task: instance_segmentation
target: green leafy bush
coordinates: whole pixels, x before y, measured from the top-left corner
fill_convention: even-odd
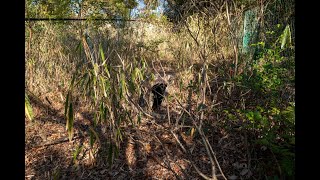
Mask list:
[[[295,68],[294,57],[294,51],[291,40],[290,27],[286,26],[283,31],[279,31],[278,38],[273,38],[278,34],[273,31],[266,33],[272,35],[266,40],[252,45],[256,47],[257,52],[250,64],[250,70],[246,73],[239,75],[236,79],[241,86],[252,90],[252,94],[257,97],[257,101],[251,101],[251,107],[256,107],[240,111],[240,117],[242,117],[248,122],[246,127],[251,130],[256,130],[256,139],[255,143],[268,148],[275,156],[281,169],[279,173],[288,178],[294,177],[294,164],[295,156],[294,152],[295,142],[295,114],[294,91],[294,83],[295,79],[294,72]],[[278,29],[282,26],[277,26],[276,29]]]

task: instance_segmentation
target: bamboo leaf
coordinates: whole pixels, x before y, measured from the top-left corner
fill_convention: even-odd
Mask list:
[[[89,61],[90,61],[93,66],[94,64],[93,58],[90,51],[90,48],[87,42],[86,38],[83,37],[82,40],[84,51],[86,55],[86,57],[88,60]]]
[[[96,91],[97,80],[97,76],[93,76],[93,87],[94,95],[94,99],[93,99],[95,103],[98,99],[97,90]]]
[[[129,81],[128,83],[130,92],[133,93],[135,93],[135,89],[136,89],[134,82],[135,81]]]
[[[107,66],[105,68],[105,72],[107,73],[107,77],[110,78],[110,74]]]
[[[70,101],[71,97],[71,93],[72,92],[68,91],[65,103],[65,110],[64,114],[66,119],[66,130],[68,130],[69,124],[68,117],[69,119],[69,111],[70,105],[71,99]]]
[[[141,70],[140,69],[136,67],[133,72],[134,78],[134,82],[138,77],[139,81],[141,81],[143,80],[143,76]]]
[[[146,69],[146,63],[144,58],[141,58],[142,66],[143,69]]]
[[[110,81],[109,80],[105,80],[105,85],[106,93],[109,94],[110,92]]]
[[[152,72],[151,74],[151,81],[154,81],[155,80],[155,76]]]
[[[88,80],[86,84],[86,88],[84,89],[88,90],[92,81],[91,75],[89,73],[88,76]]]
[[[132,75],[132,79],[134,82],[139,74],[139,69],[136,67],[133,72]]]
[[[81,81],[80,87],[83,87],[85,83],[86,82],[87,82],[89,77],[88,73],[85,73]]]
[[[119,148],[116,146],[114,146],[114,156],[117,157],[118,157],[119,153]]]
[[[69,102],[70,90],[67,94],[66,100],[65,103],[65,109],[64,114],[66,118],[67,116],[67,115],[69,104]]]
[[[143,81],[144,78],[143,77],[142,71],[139,69],[138,74],[139,80],[142,81]]]
[[[123,140],[122,137],[122,135],[119,127],[117,130],[117,137],[120,138],[121,142]]]
[[[29,99],[26,93],[25,96],[25,111],[26,115],[29,120],[33,121],[34,116],[33,113],[32,107]]]
[[[102,90],[105,98],[106,97],[107,98],[106,88],[105,85],[105,81],[101,75],[100,77],[100,81],[102,88]]]
[[[78,52],[76,51],[82,50],[82,45],[81,40],[76,47],[75,51]]]
[[[281,36],[281,48],[282,50],[285,46],[286,45],[291,45],[291,34],[290,27],[291,26],[287,25]]]
[[[77,158],[81,151],[82,151],[83,147],[84,146],[79,145],[73,153],[73,161],[76,161]]]
[[[103,62],[105,59],[105,57],[101,43],[99,45],[99,49],[102,60]]]
[[[68,124],[68,134],[69,140],[71,143],[71,141],[73,137],[73,132],[74,116],[73,105],[74,104],[70,103],[68,114],[67,122]]]
[[[99,67],[97,63],[95,63],[93,64],[95,76],[97,77],[99,72]]]
[[[25,112],[28,119],[32,121],[33,117],[32,119],[32,115],[31,115],[27,106],[27,104],[25,104]]]
[[[123,73],[121,75],[120,85],[121,83],[120,90],[120,98],[121,100],[124,96],[125,97],[126,88],[125,77]]]
[[[141,123],[141,112],[139,110],[138,117],[138,125],[142,124]]]
[[[95,143],[96,138],[95,137],[94,133],[90,128],[90,147],[92,148],[94,143]]]

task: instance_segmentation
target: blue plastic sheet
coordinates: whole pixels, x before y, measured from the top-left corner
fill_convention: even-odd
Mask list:
[[[242,48],[242,53],[246,54],[252,52],[253,50],[253,49],[250,45],[256,42],[253,41],[256,39],[258,32],[257,33],[258,22],[257,20],[258,8],[254,8],[246,11],[245,10],[244,19],[244,30]]]

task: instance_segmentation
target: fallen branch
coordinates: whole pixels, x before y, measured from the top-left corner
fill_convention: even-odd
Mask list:
[[[48,146],[59,144],[66,142],[70,141],[69,140],[68,136],[66,136],[61,138],[60,138],[56,140],[51,141],[47,141],[43,142],[38,145],[33,146],[30,148],[39,148],[43,147]],[[81,134],[79,136],[79,134],[75,136],[71,139],[74,140],[79,139],[84,137],[87,135]]]

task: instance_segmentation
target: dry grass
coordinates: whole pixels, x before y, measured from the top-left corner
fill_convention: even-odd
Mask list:
[[[169,27],[165,27],[158,24],[135,24],[134,28],[124,29],[115,29],[107,24],[87,29],[90,39],[89,45],[93,54],[99,61],[99,44],[102,44],[106,57],[114,65],[120,64],[116,51],[123,61],[129,64],[134,60],[146,60],[148,67],[148,72],[156,74],[156,71],[164,71],[174,76],[174,80],[169,88],[170,95],[178,99],[185,107],[189,106],[192,111],[196,111],[201,97],[199,92],[192,92],[190,97],[188,85],[191,81],[195,83],[199,81],[199,74],[201,70],[199,52],[205,48],[209,64],[223,57],[232,57],[232,48],[228,43],[227,29],[223,27],[223,19],[215,19],[221,23],[217,30],[220,34],[216,39],[218,48],[212,49],[212,33],[202,24],[198,25],[195,19],[201,17],[195,16],[188,21],[191,31],[198,33],[200,45],[196,45],[194,41],[189,35],[187,29],[183,29],[178,33],[171,31]],[[68,151],[60,150],[65,152],[65,159],[60,161],[71,162],[70,156],[77,146],[82,143],[84,158],[71,166],[66,164],[50,165],[56,169],[46,173],[46,164],[43,170],[33,168],[39,160],[38,150],[32,149],[27,150],[27,159],[32,159],[26,170],[28,174],[32,174],[39,178],[53,177],[56,172],[76,172],[93,167],[98,174],[94,175],[85,171],[81,174],[70,173],[69,177],[117,177],[121,179],[129,176],[134,177],[166,177],[172,179],[198,175],[191,169],[190,158],[185,156],[174,141],[169,143],[170,147],[163,143],[173,138],[172,134],[166,132],[170,126],[166,123],[160,126],[155,124],[151,126],[144,123],[137,129],[128,127],[125,122],[123,132],[127,135],[124,137],[138,136],[138,140],[129,139],[124,141],[125,146],[121,145],[119,151],[126,153],[120,155],[111,167],[116,174],[109,174],[100,169],[107,165],[99,153],[107,151],[108,147],[99,143],[94,148],[90,148],[88,139],[83,142],[74,141],[72,147],[66,143],[52,146],[44,152],[39,149],[39,154],[51,154],[57,156],[55,148],[67,146]],[[78,25],[64,25],[63,29],[53,24],[38,23],[31,26],[44,28],[40,30],[34,30],[32,40],[26,39],[27,45],[31,47],[27,53],[26,62],[26,87],[47,104],[46,109],[52,109],[52,105],[48,104],[46,99],[50,100],[57,108],[61,117],[49,117],[56,125],[49,124],[44,121],[44,125],[62,133],[66,136],[66,132],[62,130],[65,122],[63,115],[63,103],[75,68],[81,62],[86,62],[86,56],[84,52],[80,55],[75,49],[80,41]],[[193,163],[197,165],[203,173],[209,173],[206,152],[200,142],[188,142],[194,152],[199,152],[200,159],[195,158]],[[184,116],[176,100],[166,100],[165,104],[170,110],[170,116],[171,122],[176,123]],[[88,106],[79,89],[73,95],[77,98],[76,114],[90,112],[92,108]],[[35,139],[32,128],[39,129],[39,125],[28,123],[31,129],[27,131],[27,138]],[[88,120],[82,120],[77,114],[76,119],[77,124],[86,124],[92,121],[89,115]],[[44,111],[34,118],[38,121],[46,117]],[[55,133],[39,142],[58,139],[58,137],[52,137]],[[188,133],[191,128],[182,128],[182,134]],[[182,120],[183,124],[191,127],[190,122]],[[76,125],[74,134],[78,134],[80,129]],[[160,114],[165,117],[168,113],[164,110]],[[145,129],[144,135],[140,135],[140,129]],[[37,143],[34,141],[27,141],[27,144]],[[149,122],[149,118],[143,118],[145,122]],[[119,171],[118,167],[122,167],[124,171]],[[180,154],[178,160],[174,155]],[[166,138],[159,138],[166,134]],[[202,26],[197,30],[197,25]],[[165,157],[167,162],[163,162]]]

